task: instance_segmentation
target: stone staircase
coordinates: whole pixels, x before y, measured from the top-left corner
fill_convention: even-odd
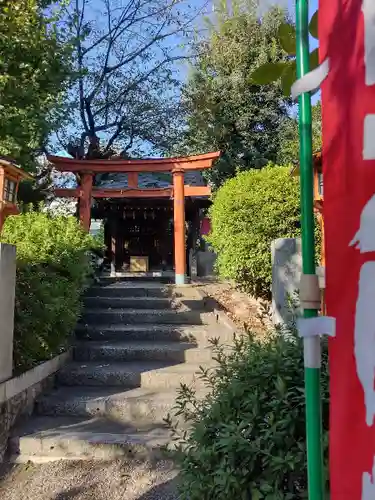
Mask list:
[[[111,459],[121,457],[151,458],[159,456],[160,447],[170,442],[170,433],[163,420],[174,405],[177,390],[181,383],[195,386],[201,395],[207,390],[197,375],[201,366],[213,366],[212,351],[208,339],[216,336],[227,342],[232,339],[232,331],[218,324],[214,314],[206,311],[201,297],[193,287],[188,286],[179,288],[155,282],[123,282],[103,277],[101,285],[91,289],[85,300],[84,316],[77,328],[73,360],[58,373],[56,388],[37,401],[35,415],[14,432],[9,444],[12,458],[20,462],[30,461],[39,462],[63,459]]]

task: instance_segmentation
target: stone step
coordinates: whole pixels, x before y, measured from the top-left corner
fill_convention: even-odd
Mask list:
[[[158,361],[130,362],[119,363],[109,362],[91,362],[72,362],[65,366],[57,375],[57,380],[61,385],[72,386],[119,386],[129,388],[135,388],[139,387],[166,390],[170,388],[176,388],[183,384],[189,385],[195,383],[202,386],[203,382],[199,380],[200,365],[184,363],[180,364],[169,364]],[[214,367],[214,361],[208,365]]]
[[[85,307],[89,309],[110,309],[108,310],[119,309],[148,310],[178,310],[182,308],[186,310],[200,311],[205,312],[205,307],[204,303],[200,298],[182,297],[159,298],[151,297],[117,297],[119,296],[105,297],[87,295],[84,300]]]
[[[56,460],[92,460],[133,459],[152,460],[164,457],[160,448],[170,442],[170,431],[164,426],[153,426],[142,431],[137,431],[106,419],[94,418],[52,417],[35,417],[19,430],[15,430],[9,441],[9,449],[13,460],[24,463],[29,461],[37,463]]]
[[[197,311],[185,311],[165,309],[155,310],[143,309],[145,310],[117,309],[86,309],[81,322],[84,324],[137,324],[143,323],[160,324],[170,324],[193,325],[208,324],[214,322],[214,315],[207,313],[201,313]]]
[[[159,286],[164,284],[169,285],[174,283],[174,272],[155,272],[143,273],[139,272],[135,273],[125,272],[124,273],[118,272],[116,276],[112,276],[108,274],[102,275],[100,278],[100,285],[106,286],[115,284],[119,284],[128,285],[132,284],[140,286],[141,285],[147,285],[154,284],[155,286]]]
[[[92,309],[134,309],[153,309],[153,310],[173,308],[177,308],[177,303],[170,298],[140,297],[121,297],[115,296],[107,297],[93,296],[91,291],[89,296],[85,297],[84,302],[85,307]]]
[[[160,361],[183,363],[208,363],[212,358],[212,350],[207,346],[202,346],[198,348],[195,344],[184,342],[172,342],[168,343],[156,342],[127,342],[93,341],[91,342],[81,342],[76,345],[74,349],[74,359],[77,361],[106,361],[110,362],[123,361],[143,361],[147,360]]]
[[[97,340],[130,341],[134,340],[141,341],[150,341],[177,342],[181,341],[186,342],[193,342],[207,341],[207,339],[214,337],[223,337],[226,331],[218,325],[212,327],[201,325],[175,325],[135,324],[129,325],[119,324],[87,325],[79,324],[76,330],[76,337],[80,340]]]
[[[133,297],[166,298],[171,297],[173,290],[171,287],[162,285],[156,286],[150,286],[131,283],[130,285],[119,282],[112,284],[105,284],[101,286],[97,286],[90,288],[89,295],[93,296],[108,297]]]
[[[177,393],[176,389],[165,391],[158,391],[141,388],[127,390],[123,388],[110,387],[100,388],[84,387],[72,388],[62,387],[42,397],[37,401],[36,408],[37,414],[47,416],[102,417],[126,425],[131,425],[138,430],[153,424],[164,424],[164,420],[172,411],[176,401]],[[203,388],[197,393],[197,397],[204,397],[209,389]]]

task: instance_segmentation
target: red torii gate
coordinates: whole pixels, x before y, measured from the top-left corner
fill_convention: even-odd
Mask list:
[[[81,180],[79,188],[67,189],[55,189],[55,196],[60,197],[71,197],[79,199],[79,217],[84,230],[89,231],[91,223],[91,210],[92,198],[159,198],[163,197],[174,198],[174,244],[175,266],[175,278],[176,284],[185,284],[186,274],[185,231],[185,196],[191,197],[196,196],[211,196],[211,187],[203,186],[195,187],[184,184],[184,172],[190,170],[201,170],[211,168],[214,161],[220,156],[221,152],[212,152],[207,154],[177,158],[162,158],[127,160],[83,160],[49,155],[48,160],[61,172],[68,172],[79,174]],[[151,188],[141,189],[138,185],[138,174],[143,172],[171,172],[173,176],[173,187],[160,189]],[[128,173],[128,189],[101,189],[93,186],[93,176],[100,173]]]

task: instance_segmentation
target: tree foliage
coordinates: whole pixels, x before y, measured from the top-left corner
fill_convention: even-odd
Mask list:
[[[217,18],[211,25],[208,38],[200,42],[200,51],[196,58],[189,81],[184,90],[184,102],[186,109],[188,126],[179,151],[195,153],[211,150],[222,150],[224,154],[209,178],[218,186],[226,179],[234,175],[237,170],[262,167],[269,161],[275,161],[279,147],[279,131],[284,118],[287,114],[288,101],[284,99],[278,84],[263,86],[254,85],[251,79],[252,72],[261,64],[266,63],[280,64],[285,58],[286,54],[277,38],[278,29],[285,21],[285,13],[274,7],[261,18],[257,16],[255,2],[231,2],[230,9],[227,2],[222,2],[222,6],[217,12]]]
[[[72,0],[66,10],[63,22],[75,38],[74,48],[76,67],[79,76],[76,86],[70,96],[70,117],[65,128],[60,129],[58,136],[62,144],[71,155],[82,158],[91,157],[107,158],[116,155],[124,157],[138,155],[147,150],[162,150],[168,147],[168,141],[179,127],[178,78],[178,63],[187,57],[188,53],[183,45],[191,33],[194,21],[201,10],[193,8],[187,0]]]
[[[35,0],[3,0],[1,4],[0,17],[0,155],[12,157],[30,169],[34,153],[41,150],[46,144],[48,135],[61,119],[61,107],[71,72],[70,61],[70,46],[63,33],[58,31],[53,18],[47,18],[41,9],[49,2],[39,2]]]
[[[211,393],[203,401],[189,388],[184,386],[180,389],[174,411],[183,422],[191,425],[191,431],[187,433],[172,421],[174,436],[179,444],[174,455],[180,468],[180,486],[181,500],[302,500],[307,498],[305,408],[303,353],[302,341],[291,330],[286,337],[275,332],[262,341],[251,335],[237,338],[231,350],[222,346],[215,346],[215,356],[218,361],[218,368],[207,372],[202,371],[202,378]],[[326,345],[324,344],[322,370],[322,390],[324,453],[326,471],[328,463],[328,406],[329,401],[327,355]]]
[[[267,85],[276,82],[280,82],[281,87],[285,96],[289,98],[291,91],[291,86],[297,79],[296,52],[296,44],[297,34],[295,26],[289,22],[285,22],[280,24],[277,35],[278,40],[281,46],[287,55],[286,60],[281,62],[269,62],[259,65],[252,74],[252,79],[255,84],[262,85]],[[316,11],[310,20],[309,29],[309,34],[315,38],[318,38],[318,13]],[[314,49],[310,54],[310,70],[315,69],[319,63],[319,54],[318,49]]]
[[[91,273],[91,266],[87,252],[98,247],[98,243],[83,231],[74,217],[51,217],[46,213],[28,212],[18,216],[7,218],[1,235],[0,241],[17,246],[17,270],[14,345],[14,365],[16,371],[24,370],[53,357],[63,351],[74,328],[81,310],[81,294],[89,283],[88,279]]]
[[[281,164],[286,164],[291,163],[295,164],[299,163],[299,138],[298,117],[291,116],[285,120],[282,128],[281,135],[280,148],[278,154],[278,162]],[[321,104],[319,100],[312,108],[312,128],[313,150],[314,152],[322,150],[322,135],[321,112]]]
[[[275,238],[296,237],[300,234],[299,224],[300,212],[299,189],[298,179],[290,176],[290,167],[278,167],[271,165],[260,170],[252,170],[241,173],[226,182],[216,193],[210,212],[212,227],[209,240],[217,254],[217,264],[219,273],[221,277],[233,280],[246,290],[256,296],[270,299],[272,277],[270,246]]]

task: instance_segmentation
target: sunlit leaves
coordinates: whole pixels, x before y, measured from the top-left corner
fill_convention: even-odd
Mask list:
[[[55,30],[49,19],[45,19],[39,8],[41,4],[33,0],[20,0],[16,2],[3,0],[0,15],[0,89],[0,154],[12,156],[19,161],[27,162],[35,150],[41,147],[54,125],[70,73],[69,57],[70,53],[69,44]]]
[[[284,65],[283,71],[281,77],[281,85],[283,92],[284,96],[288,96],[290,95],[290,91],[292,84],[296,81],[297,77],[296,68],[296,64],[295,60],[291,61],[290,61]]]
[[[314,38],[318,39],[318,11],[316,11],[313,15],[310,21],[309,28],[309,32]]]
[[[288,23],[284,23],[280,25],[277,35],[278,41],[290,59],[282,62],[268,62],[262,64],[252,72],[250,78],[253,83],[259,85],[264,85],[279,81],[283,92],[284,96],[290,96],[292,84],[296,81],[297,77],[296,70],[296,62],[294,58],[296,54],[296,30],[295,26]],[[309,29],[311,35],[318,38],[318,11],[313,16],[310,22]],[[319,53],[317,48],[310,53],[310,70],[315,69],[319,64]]]
[[[87,257],[89,250],[100,246],[93,238],[83,231],[75,217],[50,217],[47,213],[27,212],[19,216],[7,218],[0,240],[17,246],[17,270],[14,344],[14,363],[16,371],[28,369],[61,353],[67,345],[81,309],[81,295],[89,283],[88,278],[91,271],[90,263]]]
[[[301,342],[291,327],[281,331],[235,336],[231,348],[215,343],[213,348],[218,364],[217,368],[200,373],[200,378],[209,391],[209,395],[203,399],[191,388],[183,386],[179,389],[175,409],[179,416],[178,420],[172,417],[169,421],[177,451],[174,455],[180,470],[179,480],[181,500],[200,500],[204,499],[229,500],[301,500],[307,498],[306,455],[305,399],[303,383],[303,361]],[[327,468],[328,450],[328,383],[327,350],[324,344],[322,368],[322,397],[324,440],[324,461]]]
[[[277,80],[282,76],[285,69],[285,63],[280,61],[276,62],[272,62],[266,63],[258,67],[252,74],[252,79],[256,84],[261,85],[269,84]]]
[[[310,53],[310,57],[309,61],[310,65],[310,70],[312,70],[318,67],[319,63],[319,50],[318,48],[316,49]]]
[[[278,32],[278,38],[281,46],[285,52],[289,55],[295,55],[296,51],[296,31],[294,26],[288,23],[284,23],[280,25]]]
[[[280,146],[279,141],[279,129],[283,118],[287,113],[287,106],[278,84],[272,84],[264,88],[255,84],[250,76],[261,63],[275,61],[267,65],[272,74],[271,79],[279,78],[284,67],[283,62],[287,58],[277,38],[278,27],[286,21],[284,13],[276,9],[270,11],[261,20],[252,12],[245,9],[236,16],[222,9],[215,12],[218,21],[208,40],[200,46],[193,73],[183,95],[188,117],[188,129],[183,141],[184,150],[178,153],[196,153],[209,150],[221,149],[224,153],[211,172],[207,174],[215,185],[219,185],[227,178],[235,175],[236,171],[263,167],[269,161],[274,161]],[[269,71],[262,68],[257,75],[264,82],[270,82]]]

